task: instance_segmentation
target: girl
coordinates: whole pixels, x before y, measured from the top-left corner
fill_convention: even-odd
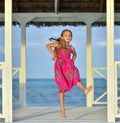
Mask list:
[[[50,38],[50,40],[56,40],[56,42],[55,43],[51,43],[47,44],[47,48],[52,55],[52,59],[55,60],[54,70],[55,72],[55,80],[59,90],[59,94],[61,109],[61,116],[65,118],[66,118],[65,110],[64,105],[64,94],[66,91],[70,91],[74,85],[77,85],[84,93],[86,95],[91,91],[92,87],[92,86],[87,87],[89,88],[84,87],[80,80],[80,75],[78,69],[75,67],[74,62],[76,58],[76,53],[74,48],[70,45],[70,41],[72,40],[72,32],[70,30],[66,29],[63,32],[62,30],[61,37],[58,39]],[[72,57],[71,59],[71,55],[72,53]],[[54,51],[53,49],[54,47]]]

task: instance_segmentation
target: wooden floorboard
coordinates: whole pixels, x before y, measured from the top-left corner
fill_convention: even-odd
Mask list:
[[[107,111],[106,107],[94,107],[90,108],[82,107],[83,108],[77,107],[67,107],[66,110],[67,118],[61,118],[60,113],[60,109],[57,107],[34,107],[30,108],[26,107],[27,108],[22,108],[14,110],[13,113],[13,122],[26,123],[26,122],[33,123],[48,123],[46,122],[53,123],[69,123],[67,122],[75,123],[79,122],[94,123],[106,123],[107,121]]]

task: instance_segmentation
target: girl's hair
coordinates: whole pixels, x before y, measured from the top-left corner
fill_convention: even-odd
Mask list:
[[[54,41],[60,42],[60,38],[56,39],[57,38],[50,38],[49,40],[53,42]]]
[[[55,41],[56,42],[57,41],[59,43],[60,47],[65,48],[66,48],[66,43],[63,39],[59,38],[58,39],[54,38],[50,38],[49,40],[51,41]],[[70,30],[66,29],[62,31],[61,36],[62,37],[65,31],[66,33],[66,31],[70,32],[72,38],[72,32]],[[56,54],[57,56],[57,52],[59,50],[55,47],[54,51]]]
[[[58,39],[54,38],[51,38],[48,40],[53,41],[57,42],[55,41],[59,42],[60,46],[64,48],[66,48],[66,43],[63,39],[59,38]],[[62,31],[61,36],[62,37],[64,33],[64,32],[69,31],[71,35],[72,38],[72,32],[70,30],[66,29]]]
[[[68,31],[69,32],[70,32],[72,38],[72,32],[68,29],[66,29],[62,31],[61,36],[63,36],[64,32]]]

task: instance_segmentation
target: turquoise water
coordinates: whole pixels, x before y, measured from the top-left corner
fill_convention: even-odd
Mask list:
[[[27,82],[27,106],[33,107],[36,106],[59,106],[59,94],[58,89],[54,80],[52,79],[28,79]],[[74,86],[71,92],[66,92],[65,95],[65,105],[68,106],[86,106],[86,96],[84,94],[78,87]],[[95,89],[94,87],[95,93],[95,99],[99,96],[106,91],[106,81],[102,79],[95,79]],[[18,80],[14,80],[13,83],[13,96],[18,99],[19,99],[19,87]],[[85,85],[86,84],[86,80],[84,79],[82,79],[82,83]],[[106,101],[106,97],[105,97],[100,101]]]
[[[27,101],[27,105],[28,107],[45,106],[59,106],[59,94],[55,81],[52,79],[28,79],[27,82],[26,89]],[[72,106],[77,107],[75,106],[84,107],[86,106],[86,96],[84,94],[78,87],[74,86],[71,92],[66,92],[65,95],[65,106]],[[106,91],[106,81],[102,79],[95,79],[95,89],[94,87],[95,93],[95,99],[99,96]],[[19,81],[17,80],[13,80],[13,96],[17,99],[19,100]],[[18,105],[14,99],[13,102],[13,107],[16,107]],[[86,84],[86,80],[84,79],[82,79],[82,83],[85,85]],[[106,101],[106,97],[105,97],[100,101]],[[0,96],[2,92],[0,89]],[[0,104],[2,105],[1,102]]]

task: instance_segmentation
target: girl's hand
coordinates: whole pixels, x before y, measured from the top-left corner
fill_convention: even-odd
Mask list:
[[[55,60],[57,58],[57,54],[54,52],[52,48],[58,47],[59,46],[58,43],[49,43],[51,44],[47,44],[46,46],[49,51],[52,55],[52,59]]]
[[[72,48],[72,54],[73,52],[72,60],[75,61],[77,56],[76,52],[74,48]]]

